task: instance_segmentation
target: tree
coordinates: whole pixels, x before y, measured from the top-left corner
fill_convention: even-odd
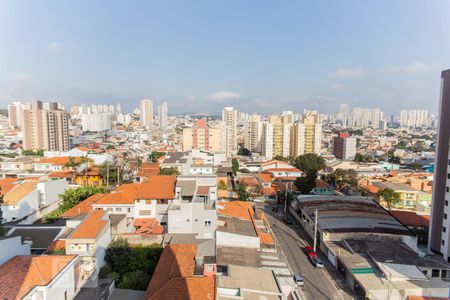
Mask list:
[[[302,155],[301,155],[296,158],[294,162],[294,165],[308,176],[313,177],[317,177],[318,171],[324,169],[326,166],[325,160],[320,156],[315,153],[310,153]]]
[[[167,167],[169,168],[162,168],[159,173],[159,175],[176,175],[176,176],[180,175],[180,173],[176,168],[172,167]]]
[[[239,169],[239,162],[237,158],[233,158],[232,161],[232,171],[235,176],[238,171]]]
[[[244,147],[240,147],[237,153],[238,155],[243,156],[247,156],[251,157],[252,156],[252,152],[248,149]]]
[[[354,160],[355,162],[364,163],[373,161],[372,157],[369,155],[364,155],[360,153],[357,153]]]
[[[146,290],[149,282],[156,268],[157,264],[162,252],[162,247],[158,244],[154,244],[146,246],[140,245],[132,247],[129,244],[125,239],[119,238],[110,243],[110,244],[106,250],[105,261],[108,267],[102,268],[102,277],[115,277],[117,280],[117,287],[122,288],[140,290]]]
[[[333,172],[325,176],[325,181],[334,186],[339,190],[350,187],[357,187],[358,185],[358,176],[356,171],[352,169],[347,170],[338,168]]]
[[[160,152],[154,151],[150,154],[149,155],[147,160],[150,162],[157,162],[159,158],[167,154],[164,152]]]
[[[113,164],[108,161],[105,161],[104,163],[100,165],[100,169],[99,171],[100,175],[104,180],[108,179],[108,184],[115,184],[119,182],[117,181],[122,181],[123,177],[123,172],[118,173],[118,168],[120,168],[121,167],[117,165],[117,166]],[[118,178],[118,174],[119,175],[120,178]]]
[[[85,186],[75,189],[69,189],[65,190],[63,194],[59,195],[60,200],[59,206],[56,210],[44,216],[44,220],[48,222],[53,222],[59,219],[61,214],[65,212],[94,194],[104,194],[109,192],[105,188],[97,186]]]
[[[422,165],[420,163],[414,162],[407,165],[408,170],[409,169],[414,170],[420,170],[422,169]]]
[[[249,195],[246,189],[248,187],[243,183],[238,183],[236,189],[237,194],[238,196],[238,200],[241,201],[249,201]]]
[[[23,156],[44,156],[44,151],[45,150],[39,149],[35,151],[31,150],[23,150],[22,153]]]
[[[226,190],[227,188],[227,187],[226,183],[222,180],[220,180],[217,185],[217,188],[220,190]]]
[[[282,161],[284,162],[288,162],[290,161],[290,157],[286,157],[281,155],[277,155],[273,158],[276,160]]]
[[[388,161],[391,163],[396,164],[400,164],[401,162],[401,158],[397,156],[393,156],[391,157],[390,157]]]
[[[313,174],[306,174],[306,175],[296,178],[295,183],[294,183],[301,194],[309,194],[316,186],[316,179],[317,177]]]
[[[390,210],[392,205],[394,205],[400,202],[400,194],[389,188],[384,188],[386,189],[380,189],[377,193],[378,200],[381,201],[381,200],[385,201],[388,207],[388,210]]]

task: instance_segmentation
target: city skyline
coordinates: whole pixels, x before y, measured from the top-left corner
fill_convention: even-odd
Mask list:
[[[341,103],[347,103],[352,107],[378,107],[389,115],[398,114],[401,109],[427,109],[432,113],[437,112],[439,95],[439,74],[446,66],[450,45],[446,28],[450,28],[450,21],[444,17],[450,3],[442,1],[407,6],[407,2],[362,4],[357,2],[329,5],[322,7],[318,4],[287,4],[281,7],[273,2],[249,5],[200,2],[188,5],[178,2],[170,3],[137,3],[133,6],[110,3],[105,10],[105,3],[90,4],[90,10],[86,11],[82,3],[62,3],[52,2],[23,4],[11,0],[0,3],[0,39],[9,46],[0,48],[1,65],[0,76],[0,107],[6,108],[8,102],[40,100],[61,102],[67,107],[80,103],[97,104],[122,103],[125,111],[132,111],[141,99],[151,99],[156,103],[168,102],[171,113],[193,112],[219,114],[224,106],[234,106],[238,111],[266,113],[288,110],[301,111],[305,108],[316,109],[323,113],[335,113]],[[50,20],[44,23],[38,21],[42,17]]]

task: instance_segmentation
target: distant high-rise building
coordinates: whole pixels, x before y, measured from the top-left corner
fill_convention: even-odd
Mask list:
[[[206,151],[217,152],[224,152],[224,137],[222,128],[211,128],[206,126],[206,119],[201,119],[197,121],[197,125],[192,128],[183,128],[183,151],[188,151],[192,149],[198,149]]]
[[[261,141],[262,146],[261,153],[265,158],[269,160],[273,158],[273,144],[274,146],[273,139],[273,124],[272,124],[268,122],[261,122],[262,130],[262,143]]]
[[[348,116],[350,112],[349,105],[347,104],[341,104],[339,108],[339,114],[343,116]]]
[[[320,154],[321,147],[322,129],[322,116],[315,111],[310,111],[306,110],[304,114],[301,116],[301,120],[291,126],[290,135],[290,157],[296,157],[308,153],[313,153]]]
[[[88,131],[99,132],[109,130],[111,129],[111,114],[109,113],[105,113],[95,112],[97,113],[87,114],[82,114],[81,117],[81,122],[82,130],[84,131]]]
[[[254,114],[249,117],[248,121],[244,125],[244,147],[248,149],[253,152],[261,153],[262,149],[262,138],[263,132],[262,127],[261,116],[257,115],[258,114]]]
[[[228,157],[232,155],[236,152],[237,148],[237,130],[238,114],[237,110],[232,107],[225,107],[222,111],[222,120],[224,124],[225,136],[225,152]]]
[[[343,160],[352,160],[355,158],[356,154],[356,144],[357,142],[355,137],[350,137],[350,133],[339,133],[337,137],[334,137],[333,142],[333,152],[336,157],[337,158]]]
[[[428,121],[428,111],[426,110],[401,110],[400,113],[399,118],[400,126],[405,127],[409,127],[414,128],[418,127],[427,126],[429,122]]]
[[[168,109],[167,102],[164,102],[160,105],[158,105],[158,125],[160,130],[164,131],[167,129],[168,113]]]
[[[43,103],[40,101],[34,101],[29,108],[23,109],[23,126],[22,130],[23,138],[23,148],[26,150],[34,150],[67,151],[69,150],[69,122],[70,114],[63,110],[59,109],[57,103],[48,103],[48,109],[44,109]]]
[[[153,104],[152,100],[146,99],[144,99],[140,101],[140,111],[141,115],[140,119],[141,123],[141,126],[147,127],[151,129],[153,126]]]
[[[428,248],[433,251],[442,254],[445,259],[450,262],[450,208],[449,204],[450,198],[450,186],[449,182],[450,176],[450,167],[449,153],[450,149],[449,145],[450,141],[450,109],[450,69],[442,72],[441,81],[441,95],[439,111],[439,117],[437,137],[436,156],[434,172],[432,203]]]
[[[29,108],[29,104],[28,103],[24,104],[20,102],[14,102],[10,104],[9,103],[8,108],[9,126],[18,128],[22,128],[23,126],[23,109]]]

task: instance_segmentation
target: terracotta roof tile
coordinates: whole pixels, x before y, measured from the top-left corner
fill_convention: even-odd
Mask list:
[[[66,248],[66,244],[65,240],[59,240],[59,239],[54,241],[48,246],[47,251],[48,252],[49,252],[61,250],[65,250]]]
[[[388,211],[403,224],[407,226],[428,227],[429,225],[429,217],[431,216],[418,215],[416,212],[410,211],[392,210]]]
[[[136,218],[134,221],[133,226],[137,227],[136,233],[146,234],[163,234],[164,232],[164,227],[162,227],[158,221],[154,218]]]
[[[4,179],[0,179],[0,195],[3,196],[9,192],[15,185],[14,184],[17,180],[17,178],[6,178]]]
[[[49,158],[44,158],[35,163],[40,164],[44,164],[42,163],[57,165],[63,165],[69,162],[71,158],[75,160],[77,163],[81,162],[81,157],[53,157]]]
[[[217,206],[218,210],[217,208],[218,215],[225,215],[225,216],[237,218],[251,221],[251,217],[250,214],[253,213],[252,203],[251,202],[241,201],[232,201],[228,202],[224,201],[219,201]]]
[[[72,178],[73,174],[73,172],[71,171],[53,171],[47,176],[50,178]]]
[[[135,197],[141,186],[141,183],[131,183],[129,184],[123,184],[114,192],[105,195],[96,201],[96,204],[134,204]]]
[[[256,176],[260,178],[263,183],[270,183],[272,182],[272,178],[271,174],[261,173],[257,174]]]
[[[95,239],[100,233],[104,227],[108,225],[108,219],[103,218],[107,213],[102,210],[94,210],[88,215],[72,233],[69,238],[72,239]]]
[[[53,255],[33,256],[16,256],[0,266],[0,298],[10,300],[17,299],[21,299],[35,287],[48,285],[76,256],[70,255],[66,256],[62,255]]]
[[[208,186],[198,186],[197,190],[197,194],[200,195],[208,195],[209,193],[210,187]]]
[[[26,181],[19,184],[18,184],[13,188],[4,196],[3,201],[5,204],[10,205],[14,205],[22,200],[23,198],[34,190],[38,182],[36,181]]]
[[[75,206],[70,209],[61,215],[62,218],[72,218],[77,216],[80,214],[88,214],[92,209],[92,204],[96,203],[101,198],[106,195],[104,194],[96,194],[89,197]]]
[[[149,179],[142,182],[141,186],[139,190],[136,195],[136,199],[175,199],[175,188],[176,176],[154,176]]]
[[[147,289],[145,297],[146,300],[171,300],[178,299],[182,300],[195,299],[215,299],[215,276],[208,277],[204,276],[194,276],[195,261],[195,257],[197,253],[197,246],[189,244],[173,244],[168,246],[164,249],[151,281]]]

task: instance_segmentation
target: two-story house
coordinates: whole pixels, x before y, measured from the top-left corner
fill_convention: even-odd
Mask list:
[[[66,254],[77,255],[81,257],[81,265],[80,270],[82,278],[87,278],[93,275],[95,276],[103,265],[105,264],[104,259],[107,247],[111,241],[111,228],[109,216],[105,211],[99,210],[93,210],[87,215],[81,215],[73,219],[67,221],[66,226],[73,229],[68,235],[65,240],[66,246]]]

